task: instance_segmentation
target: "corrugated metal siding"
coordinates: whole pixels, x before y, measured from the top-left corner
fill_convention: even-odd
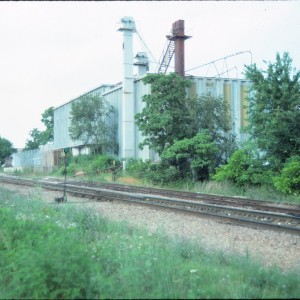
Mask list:
[[[143,80],[136,80],[134,83],[135,104],[135,109],[136,113],[141,112],[145,106],[145,104],[142,100],[144,95],[152,93],[151,92],[150,86],[149,84],[145,85],[142,81]],[[149,146],[145,146],[143,150],[138,149],[139,144],[143,142],[143,137],[137,126],[135,124],[135,133],[136,139],[135,137],[136,145],[136,152],[137,158],[142,158],[140,159],[146,160],[150,159],[152,160],[154,159],[154,155],[153,151],[149,150]]]
[[[209,94],[215,97],[219,96],[223,96],[223,91],[224,79],[220,78],[216,78],[198,77],[188,78],[191,80],[196,84],[195,90],[197,95]]]
[[[112,152],[116,152],[119,156],[120,155],[122,147],[122,135],[121,137],[122,129],[122,116],[120,112],[121,112],[122,107],[122,97],[123,91],[122,86],[118,86],[118,87],[111,90],[101,95],[106,99],[106,101],[116,109],[116,113],[113,116],[109,121],[111,125],[111,126],[115,126],[115,123],[117,125],[116,130],[116,143],[117,151],[112,151],[111,155],[112,154],[116,154]]]
[[[69,131],[68,131],[71,124],[70,115],[71,108],[72,102],[70,102],[54,110],[54,144],[57,149],[62,148],[73,147],[78,146],[84,144],[80,141],[72,141],[69,135]]]
[[[81,141],[74,141],[70,139],[69,132],[69,128],[71,125],[70,115],[72,104],[73,102],[82,98],[82,97],[91,95],[94,96],[101,95],[105,95],[107,91],[112,89],[113,85],[101,85],[101,86],[83,95],[58,107],[54,111],[54,145],[56,149],[71,147],[75,147],[82,146],[84,143]],[[118,87],[109,93],[115,93],[113,91],[123,89],[120,87]],[[117,108],[119,108],[113,104],[117,101],[112,101],[112,105]]]
[[[248,124],[247,118],[248,116],[247,112],[248,108],[248,96],[249,86],[244,83],[242,83],[241,88],[241,127],[243,128],[247,126]]]
[[[232,89],[231,98],[231,102],[232,112],[231,119],[233,123],[233,133],[237,136],[235,137],[239,137],[240,129],[241,118],[240,113],[240,106],[241,108],[240,101],[240,82],[237,80],[232,80],[231,83]]]
[[[237,139],[240,141],[244,139],[244,135],[240,130],[246,126],[247,112],[247,101],[250,81],[238,79],[207,78],[205,77],[194,77],[190,78],[193,82],[194,88],[192,89],[196,90],[197,95],[204,95],[208,94],[212,96],[216,97],[220,96],[225,98],[229,106],[229,110],[231,119],[231,127],[232,133],[236,135]]]
[[[231,109],[231,85],[228,83],[224,82],[223,91],[224,95],[223,93],[224,98],[226,101],[228,105],[229,115],[231,120],[231,114],[232,116]],[[232,130],[233,126],[232,122],[230,122],[230,123],[230,127]]]

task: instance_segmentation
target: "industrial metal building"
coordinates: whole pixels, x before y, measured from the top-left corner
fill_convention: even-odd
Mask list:
[[[55,149],[61,149],[71,147],[74,155],[87,153],[87,150],[81,141],[71,141],[69,134],[68,129],[71,124],[70,118],[70,114],[72,102],[77,100],[87,95],[102,95],[111,105],[117,109],[117,120],[115,120],[117,124],[117,142],[119,146],[119,158],[122,158],[123,149],[122,126],[122,110],[124,107],[122,102],[123,86],[120,84],[115,86],[103,85],[77,98],[54,109],[54,143]],[[246,113],[247,95],[250,82],[238,79],[231,79],[196,77],[192,78],[186,77],[192,80],[193,84],[187,93],[199,95],[198,96],[207,94],[224,97],[229,104],[230,109],[232,134],[233,132],[239,141],[244,140],[244,134],[240,131],[246,124]],[[134,107],[133,114],[141,112],[143,105],[142,99],[143,95],[150,93],[150,86],[143,84],[141,78],[134,79]],[[134,123],[134,130],[131,137],[134,141],[134,151],[131,157],[144,159],[154,159],[154,153],[146,147],[142,150],[138,149],[139,142],[141,144],[143,137]]]
[[[128,17],[124,17],[119,31],[123,33],[124,41],[123,51],[124,63],[124,77],[123,82],[110,85],[104,84],[93,90],[86,93],[75,99],[55,108],[54,113],[54,149],[71,148],[73,155],[88,153],[88,150],[81,141],[71,141],[69,134],[69,128],[71,124],[70,115],[72,102],[89,95],[98,95],[103,97],[115,108],[117,112],[113,121],[117,126],[117,142],[119,150],[117,155],[120,159],[125,158],[140,158],[144,160],[148,159],[152,160],[156,159],[155,153],[146,146],[142,151],[137,146],[142,142],[143,138],[134,121],[134,114],[142,111],[144,103],[142,101],[143,96],[151,93],[150,86],[143,83],[141,79],[147,74],[148,66],[148,60],[146,52],[139,52],[134,58],[132,43],[132,35],[135,31],[135,24],[132,18]],[[250,85],[250,81],[239,79],[197,77],[185,76],[192,81],[192,86],[187,90],[187,94],[193,96],[198,96],[207,94],[224,97],[228,103],[230,108],[231,122],[231,129],[239,141],[243,140],[244,136],[241,130],[246,124],[247,102],[247,97]],[[170,43],[174,41],[175,63],[175,72],[184,76],[184,52],[183,43],[188,37],[184,35],[184,24],[181,19],[173,24],[173,35],[169,37]],[[134,66],[138,68],[137,75],[133,74]],[[176,64],[180,70],[176,71]],[[168,56],[169,60],[173,56]]]

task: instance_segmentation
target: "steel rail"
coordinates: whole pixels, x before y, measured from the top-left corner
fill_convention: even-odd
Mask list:
[[[68,181],[68,183],[72,184],[88,186],[93,187],[99,187],[126,192],[127,191],[155,195],[165,196],[178,198],[187,200],[200,201],[207,203],[232,206],[235,207],[245,207],[252,208],[256,210],[270,211],[274,212],[287,213],[292,213],[297,216],[300,216],[300,205],[289,205],[285,204],[286,207],[274,206],[275,202],[250,199],[231,196],[227,196],[215,195],[199,193],[182,191],[178,191],[163,189],[132,186],[110,183],[99,183],[95,184],[87,182]]]
[[[253,210],[198,202],[194,201],[187,201],[163,196],[159,196],[133,192],[118,191],[102,188],[84,186],[80,186],[72,184],[66,184],[65,186],[58,182],[55,183],[42,180],[35,181],[30,179],[22,179],[16,178],[0,177],[0,181],[17,184],[33,186],[41,186],[42,188],[60,191],[64,189],[69,193],[76,194],[85,197],[91,197],[106,201],[109,200],[118,200],[146,205],[157,206],[161,208],[172,209],[180,211],[205,215],[219,218],[229,220],[236,223],[245,224],[252,226],[266,227],[274,229],[286,231],[292,233],[300,234],[300,217],[292,215],[280,213],[274,213],[263,211]]]
[[[288,213],[292,213],[300,216],[300,205],[296,205],[284,204],[285,207],[277,206],[274,202],[268,201],[249,199],[242,197],[228,196],[208,194],[199,193],[197,192],[177,191],[165,189],[142,187],[127,185],[111,183],[95,183],[79,181],[67,181],[67,183],[79,186],[83,186],[96,187],[125,192],[127,191],[139,193],[172,197],[188,200],[199,201],[207,203],[219,204],[233,206],[254,208],[258,210],[271,211],[275,212]],[[0,174],[0,178],[9,178],[12,180],[19,180],[19,177],[13,176],[4,176]],[[32,179],[22,178],[29,185],[33,185]],[[65,183],[56,177],[51,180],[55,179],[56,183],[64,185]],[[45,180],[41,180],[41,182],[50,182]]]

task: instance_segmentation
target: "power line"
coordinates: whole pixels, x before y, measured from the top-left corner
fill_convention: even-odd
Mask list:
[[[185,71],[188,72],[202,67],[212,64],[216,65],[214,64],[219,61],[224,60],[226,61],[226,59],[232,57],[247,53],[249,53],[251,57],[251,65],[252,63],[252,55],[251,51],[240,51],[242,52],[238,52],[234,54],[231,54],[229,55],[215,60],[199,66],[192,68],[188,70]],[[227,66],[227,63],[226,64]]]
[[[143,47],[145,51],[146,49],[145,53],[146,52],[149,54],[151,59],[149,60],[152,62],[156,64],[157,66],[158,64],[158,62],[157,61],[151,52],[149,48],[137,30],[135,32],[137,35],[139,39],[139,40],[141,43],[142,49]]]

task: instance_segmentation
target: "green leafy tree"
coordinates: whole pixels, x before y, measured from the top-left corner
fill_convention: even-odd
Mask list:
[[[214,97],[210,95],[203,95],[198,98],[196,104],[196,112],[197,123],[198,127],[202,129],[206,129],[213,138],[216,139],[220,138],[222,132],[227,132],[230,128],[230,122],[229,118],[228,105],[225,99],[221,97]]]
[[[42,139],[44,144],[46,144],[48,142],[52,142],[54,139],[54,107],[48,107],[50,108],[46,109],[42,115],[42,119],[41,120],[44,125],[45,125],[46,129],[45,131],[42,131]]]
[[[103,153],[104,151],[114,149],[116,153],[115,132],[116,126],[113,122],[112,116],[116,111],[103,97],[87,95],[72,103],[71,114],[71,125],[69,129],[70,136],[72,140],[81,140],[85,145],[89,145],[95,153]]]
[[[209,95],[202,95],[195,101],[196,107],[196,117],[195,115],[196,127],[200,130],[206,130],[218,148],[218,151],[215,157],[215,166],[220,165],[225,163],[232,154],[237,148],[234,136],[229,133],[230,127],[230,120],[229,116],[228,105],[225,99],[221,97],[216,97]]]
[[[17,149],[13,148],[13,144],[8,140],[0,136],[0,166],[4,164],[5,162],[5,158],[10,157],[16,150]]]
[[[279,176],[275,177],[274,178],[274,184],[276,189],[284,193],[289,194],[294,194],[299,195],[300,193],[300,156],[293,156],[287,160]]]
[[[195,134],[195,130],[190,113],[189,102],[186,98],[186,88],[191,85],[189,81],[174,73],[166,75],[160,74],[150,74],[143,78],[143,82],[146,84],[151,84],[151,94],[144,95],[142,100],[145,104],[145,106],[141,112],[135,115],[136,124],[137,124],[144,137],[144,141],[138,146],[142,149],[146,144],[155,151],[160,154],[176,141],[191,137]]]
[[[46,129],[43,131],[41,131],[36,128],[30,131],[29,136],[30,134],[30,139],[27,139],[26,144],[24,150],[32,150],[37,149],[41,146],[53,141],[54,137],[54,108],[50,107],[43,112],[41,122],[45,125]]]
[[[30,131],[30,139],[27,139],[26,144],[24,149],[25,151],[30,150],[38,149],[41,144],[42,146],[43,142],[43,135],[41,131],[36,128],[34,128],[34,129]]]
[[[212,169],[214,169],[215,162],[215,158],[218,151],[217,147],[208,131],[202,131],[190,139],[184,139],[176,142],[171,146],[166,149],[162,154],[162,158],[169,160],[173,164],[175,163],[179,169],[181,174],[185,174],[188,168],[191,172],[194,179],[198,179],[202,181],[207,180]]]
[[[193,171],[194,177],[203,180],[208,178],[213,169],[227,160],[236,148],[235,138],[227,132],[230,130],[228,107],[225,100],[220,97],[214,97],[210,95],[204,95],[197,98],[188,98],[186,95],[186,89],[190,86],[191,82],[174,73],[168,75],[156,74],[147,75],[144,79],[144,83],[151,84],[151,94],[143,96],[143,102],[145,102],[145,106],[141,113],[135,114],[136,122],[138,126],[145,138],[140,147],[147,145],[158,153],[163,158],[168,157],[168,162],[179,170],[182,177]],[[196,157],[192,158],[195,153],[187,153],[185,147],[190,147],[190,144],[199,142],[198,147],[203,147],[208,141],[204,141],[203,130],[205,130],[207,135],[218,151],[214,151],[213,164],[202,166],[195,166]],[[195,143],[193,151],[197,151],[197,146]]]
[[[299,85],[300,72],[292,68],[292,61],[288,53],[284,53],[282,57],[277,53],[275,63],[268,62],[268,66],[267,71],[259,70],[255,64],[246,67],[246,78],[252,80],[252,86],[253,96],[249,100],[249,131],[253,138],[257,140],[259,148],[264,151],[271,161],[277,161],[278,168],[290,157],[294,155],[299,155],[300,151],[300,83]]]

